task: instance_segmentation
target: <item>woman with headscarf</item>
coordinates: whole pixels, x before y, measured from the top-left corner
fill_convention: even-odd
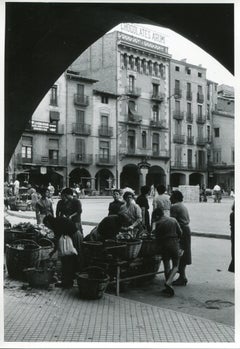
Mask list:
[[[183,199],[183,195],[178,189],[172,192],[170,199],[171,203],[170,212],[170,216],[175,218],[178,222],[182,230],[182,235],[180,241],[180,247],[184,250],[183,254],[180,259],[179,266],[179,275],[178,279],[173,282],[173,285],[178,286],[185,286],[188,281],[186,275],[186,266],[192,264],[191,253],[191,231],[189,226],[190,220],[188,211],[184,204],[182,203]]]

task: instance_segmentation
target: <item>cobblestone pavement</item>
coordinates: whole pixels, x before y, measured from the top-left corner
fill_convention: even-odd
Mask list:
[[[45,290],[21,289],[21,282],[18,286],[14,280],[14,285],[8,284],[4,292],[4,328],[5,334],[4,338],[5,342],[123,342],[176,342],[227,343],[234,342],[234,328],[213,321],[150,305],[104,293],[103,299],[95,300],[80,300],[77,287],[70,290],[54,288],[49,291]]]

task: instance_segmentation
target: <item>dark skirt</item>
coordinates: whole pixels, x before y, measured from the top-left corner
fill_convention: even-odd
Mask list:
[[[184,251],[184,252],[180,260],[180,265],[182,265],[183,266],[192,264],[191,249],[191,231],[189,226],[188,225],[186,226],[181,226],[183,232],[182,236],[180,240],[180,246]]]

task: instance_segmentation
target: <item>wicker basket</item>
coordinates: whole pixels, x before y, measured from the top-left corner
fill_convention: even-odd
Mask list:
[[[124,259],[126,255],[126,252],[127,244],[119,241],[120,242],[113,240],[106,240],[104,243],[104,250],[106,254],[109,254],[116,258]]]
[[[38,243],[40,247],[40,261],[46,260],[49,259],[49,253],[53,251],[54,247],[54,243],[48,239],[44,238],[43,238],[39,240]]]
[[[146,238],[147,239],[142,239],[142,243],[141,248],[139,253],[139,257],[142,257],[153,256],[157,254],[157,246],[156,239]]]
[[[77,280],[80,298],[87,299],[98,299],[102,297],[107,287],[108,283],[110,279],[109,275],[107,275],[103,269],[99,267],[94,266],[86,269],[85,271],[81,273],[77,273]]]
[[[127,246],[126,247],[124,259],[128,260],[131,259],[137,258],[138,255],[140,251],[142,243],[142,240],[140,239],[136,239],[134,240],[121,240],[122,243],[126,243]]]
[[[23,270],[25,274],[30,286],[36,288],[48,288],[50,283],[53,281],[53,278],[55,270],[54,268],[28,268]]]

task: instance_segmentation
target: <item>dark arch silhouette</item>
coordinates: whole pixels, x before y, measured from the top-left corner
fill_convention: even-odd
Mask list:
[[[16,3],[6,2],[5,77],[5,166],[7,166],[22,133],[30,117],[45,94],[65,69],[71,64],[73,60],[95,41],[113,27],[122,22],[135,22],[164,26],[176,31],[199,46],[214,57],[232,73],[234,72],[234,4],[199,4],[113,3]]]

